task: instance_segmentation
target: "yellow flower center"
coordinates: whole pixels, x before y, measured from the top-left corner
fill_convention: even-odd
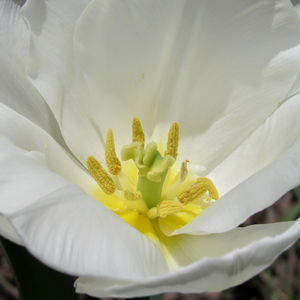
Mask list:
[[[196,174],[188,170],[188,160],[181,162],[176,161],[178,152],[179,134],[179,127],[177,123],[173,123],[170,128],[165,152],[159,151],[156,142],[150,142],[145,147],[145,137],[140,120],[134,117],[132,124],[132,143],[123,147],[121,153],[122,163],[118,157],[115,150],[113,131],[109,129],[107,135],[105,147],[105,159],[108,173],[103,167],[93,156],[88,157],[87,166],[91,175],[95,181],[91,190],[91,195],[129,224],[154,241],[163,245],[167,235],[187,224],[203,211],[207,207],[219,198],[216,187],[210,179],[196,176]]]

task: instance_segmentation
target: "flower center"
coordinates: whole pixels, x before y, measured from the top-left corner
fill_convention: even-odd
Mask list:
[[[109,174],[93,156],[88,157],[87,164],[90,173],[97,184],[92,190],[92,196],[109,208],[131,225],[152,239],[160,239],[161,233],[166,235],[188,223],[219,197],[217,190],[212,181],[208,178],[200,177],[188,170],[188,161],[178,162],[177,158],[179,138],[179,127],[177,123],[172,124],[169,131],[166,149],[164,153],[158,150],[158,145],[154,142],[150,142],[145,147],[145,137],[139,118],[134,118],[132,124],[132,143],[123,147],[121,151],[122,163],[116,154],[112,129],[108,130],[105,147],[105,160]]]

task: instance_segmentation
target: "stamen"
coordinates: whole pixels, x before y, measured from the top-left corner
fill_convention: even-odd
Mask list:
[[[168,135],[167,149],[165,153],[165,155],[171,155],[176,160],[178,152],[179,131],[179,127],[178,123],[174,122],[170,127]]]
[[[124,193],[124,201],[127,207],[131,210],[133,210],[143,214],[146,214],[148,210],[147,206],[143,200],[142,197],[141,193],[139,192],[129,190],[125,190]]]
[[[115,149],[114,138],[113,133],[111,129],[109,129],[107,133],[105,148],[105,158],[107,167],[110,173],[114,175],[118,175],[121,171],[121,163],[116,154]]]
[[[93,156],[89,156],[87,160],[87,164],[89,171],[91,175],[95,180],[103,191],[103,192],[107,194],[111,194],[115,192],[116,188],[115,184],[111,177],[110,176],[101,165]]]
[[[197,177],[197,182],[200,183],[206,183],[208,187],[207,189],[209,193],[210,197],[211,198],[217,200],[219,199],[219,195],[217,190],[215,186],[212,181],[208,178],[202,177],[204,178],[199,177],[198,179]]]
[[[127,200],[132,201],[137,201],[142,199],[142,196],[140,192],[131,191],[129,190],[125,190],[124,192],[124,196]]]
[[[183,205],[180,203],[175,201],[169,200],[163,200],[165,201],[161,201],[157,206],[152,208],[147,212],[147,216],[151,219],[158,218],[156,217],[164,218],[168,216],[179,212],[183,209]]]
[[[167,216],[178,212],[182,210],[183,206],[181,203],[170,200],[164,200],[159,203],[157,207],[158,209],[158,213],[159,217],[165,218]]]
[[[185,204],[193,201],[204,195],[208,190],[210,198],[217,200],[219,196],[216,188],[210,179],[206,178],[197,178],[196,183],[191,186],[177,196],[180,202]]]
[[[134,117],[132,123],[132,142],[139,142],[141,145],[143,150],[144,147],[145,139],[145,137],[140,120],[136,117]]]

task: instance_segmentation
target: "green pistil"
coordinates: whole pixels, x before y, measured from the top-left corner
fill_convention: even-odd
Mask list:
[[[138,181],[137,186],[137,190],[141,192],[143,199],[148,207],[149,208],[155,207],[161,200],[161,194],[163,186],[168,170],[173,164],[175,160],[171,155],[167,155],[163,158],[157,149],[156,143],[152,142],[148,144],[144,150],[143,150],[138,142],[135,142],[129,145],[124,146],[121,152],[121,156],[123,161],[131,159],[134,161],[139,171]]]

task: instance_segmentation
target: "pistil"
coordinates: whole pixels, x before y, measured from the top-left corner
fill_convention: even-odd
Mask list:
[[[149,209],[157,205],[161,200],[161,195],[163,186],[168,170],[174,163],[174,158],[168,155],[163,158],[157,149],[157,145],[153,142],[148,144],[144,151],[141,147],[139,143],[135,142],[131,144],[124,147],[121,152],[121,156],[123,161],[131,159],[135,162],[136,165],[139,170],[139,174],[137,186],[137,190],[141,193],[142,197]]]

